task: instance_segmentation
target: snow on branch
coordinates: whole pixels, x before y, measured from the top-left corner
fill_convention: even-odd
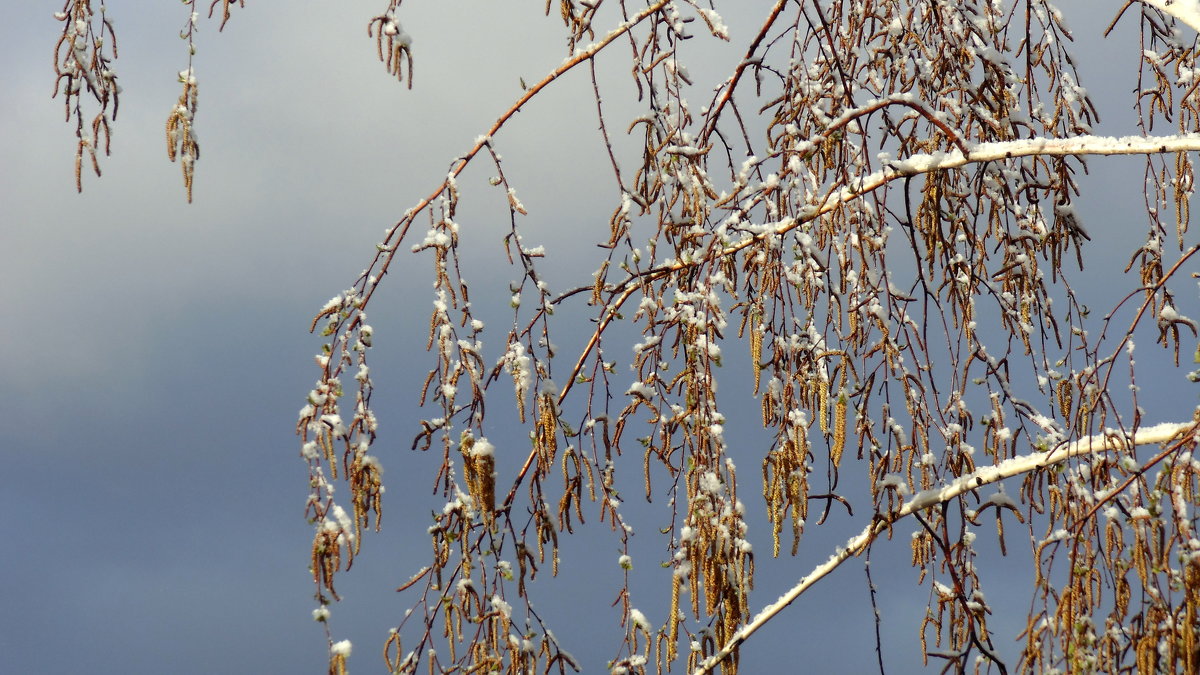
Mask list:
[[[776,601],[768,605],[732,636],[724,646],[691,674],[698,675],[709,673],[754,633],[816,583],[849,559],[862,553],[880,533],[902,518],[945,502],[982,486],[1058,463],[1073,457],[1134,446],[1160,444],[1179,438],[1186,433],[1196,434],[1200,428],[1195,422],[1165,423],[1150,427],[1144,427],[1129,435],[1113,430],[1065,444],[1047,452],[1036,452],[1006,460],[995,466],[984,467],[963,476],[940,488],[921,491],[892,514],[881,514],[823,563],[817,566]]]
[[[1200,134],[1182,134],[1167,136],[1142,136],[1108,137],[1085,135],[1062,138],[1039,138],[1000,142],[981,143],[969,146],[967,153],[957,150],[913,155],[907,159],[890,162],[884,171],[864,178],[866,184],[884,177],[890,172],[909,175],[937,170],[959,168],[969,163],[993,161],[1024,156],[1056,156],[1147,154],[1200,150]]]
[[[1200,32],[1200,0],[1143,0],[1143,2],[1175,18],[1183,23]]]
[[[905,159],[892,161],[881,170],[853,180],[851,185],[835,188],[798,218],[786,218],[775,227],[726,247],[721,255],[729,255],[742,250],[768,237],[784,234],[898,179],[939,170],[960,168],[969,164],[1032,156],[1120,155],[1200,151],[1200,134],[1182,134],[1167,136],[1140,136],[1108,137],[1085,135],[1062,138],[1039,138],[965,145],[966,151],[959,149],[941,152],[915,154]],[[695,264],[677,261],[669,265],[648,270],[643,276],[658,274]]]

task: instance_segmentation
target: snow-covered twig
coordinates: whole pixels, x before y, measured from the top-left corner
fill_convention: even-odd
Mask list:
[[[1108,137],[1083,135],[1066,138],[1040,138],[972,144],[965,153],[959,149],[946,152],[922,153],[888,163],[883,169],[858,179],[850,186],[834,187],[824,198],[809,206],[800,218],[785,218],[775,226],[728,246],[720,253],[720,257],[729,256],[758,243],[766,238],[784,234],[858,199],[898,179],[939,170],[960,168],[969,164],[1032,156],[1122,155],[1200,151],[1200,134],[1182,134],[1169,136],[1142,136]],[[631,276],[624,283],[639,282],[704,262],[700,259],[694,261],[672,261]],[[582,287],[576,291],[586,290],[590,287]]]
[[[360,278],[363,288],[362,306],[367,304],[378,286],[379,281],[387,272],[398,248],[395,244],[405,239],[410,226],[416,221],[416,216],[430,206],[446,189],[451,180],[461,174],[474,158],[488,145],[495,134],[528,102],[541,91],[574,67],[593,58],[611,43],[666,6],[670,0],[659,0],[619,25],[599,41],[580,49],[540,81],[529,87],[511,107],[497,118],[487,132],[477,138],[475,144],[468,152],[457,159],[457,163],[448,176],[431,194],[405,213],[404,217],[389,229],[380,245],[374,260]]]
[[[864,185],[880,179],[890,172],[907,175],[937,170],[958,168],[970,163],[985,162],[1025,156],[1121,155],[1130,154],[1149,154],[1200,150],[1200,134],[1182,134],[1167,136],[1138,136],[1110,137],[1083,135],[1061,138],[1039,138],[977,144],[970,146],[969,153],[964,154],[961,150],[918,154],[905,159],[891,162],[883,171],[863,179]]]
[[[950,500],[974,489],[1078,456],[1133,446],[1159,444],[1178,438],[1185,432],[1197,433],[1197,422],[1165,423],[1140,429],[1129,437],[1115,431],[1082,439],[1044,453],[1036,452],[1006,460],[995,466],[983,467],[940,488],[921,491],[895,512],[878,517],[823,563],[816,567],[776,601],[768,605],[743,627],[715,654],[694,671],[691,675],[703,675],[710,672],[742,643],[812,586],[846,561],[864,551],[878,534],[900,519]]]
[[[1200,32],[1200,0],[1143,0],[1143,2],[1175,18],[1185,24]]]
[[[897,179],[939,170],[960,168],[968,164],[1003,160],[1017,157],[1036,156],[1120,155],[1196,151],[1200,150],[1200,134],[1182,134],[1170,136],[1142,136],[1108,137],[1083,135],[1066,138],[1041,138],[973,144],[966,153],[958,149],[946,152],[922,153],[891,162],[883,169],[856,180],[854,185],[833,189],[818,205],[811,206],[803,218],[785,220],[776,227],[727,247],[721,255],[728,255],[748,247],[767,237],[783,234],[876,190]],[[670,269],[684,268],[689,263],[675,262]],[[645,274],[659,273],[664,268],[655,268]]]

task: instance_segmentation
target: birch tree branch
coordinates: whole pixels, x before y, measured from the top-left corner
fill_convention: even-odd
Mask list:
[[[1165,423],[1141,429],[1129,436],[1113,431],[1081,439],[1044,453],[1036,452],[1006,460],[995,466],[983,467],[940,488],[921,491],[894,513],[878,517],[840,548],[826,561],[816,567],[776,601],[768,605],[743,627],[715,654],[694,671],[691,675],[706,675],[754,633],[816,583],[849,559],[862,553],[878,535],[900,519],[950,500],[972,490],[1014,476],[1062,462],[1073,457],[1129,447],[1164,443],[1181,437],[1186,433],[1197,434],[1197,422],[1181,423]]]

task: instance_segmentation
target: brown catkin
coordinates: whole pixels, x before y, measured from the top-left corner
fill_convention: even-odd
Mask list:
[[[835,467],[838,467],[844,450],[846,437],[846,426],[848,411],[848,403],[845,395],[839,395],[835,404],[835,409],[834,430],[830,456],[831,461]]]

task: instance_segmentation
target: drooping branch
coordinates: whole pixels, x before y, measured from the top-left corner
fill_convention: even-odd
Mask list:
[[[1031,468],[1053,499],[1076,486],[1071,470],[1051,472],[1039,468],[1074,455],[1063,450],[1016,458],[1035,426],[1049,432],[1037,445],[1099,452],[1152,439],[1116,410],[1099,344],[1087,336],[1086,311],[1062,270],[1064,252],[1080,253],[1080,227],[1074,216],[1078,163],[1070,158],[1089,154],[1147,154],[1155,164],[1173,161],[1155,180],[1174,187],[1181,223],[1193,180],[1187,153],[1200,149],[1200,136],[1088,137],[1095,115],[1065,53],[1052,50],[1053,37],[1070,38],[1053,11],[1036,25],[1027,17],[1023,44],[1051,50],[1040,64],[1008,62],[1016,32],[1001,4],[898,15],[890,2],[868,15],[835,1],[818,21],[802,11],[790,27],[781,27],[788,2],[775,2],[735,69],[695,117],[683,94],[691,81],[681,60],[688,24],[681,2],[642,0],[632,14],[623,2],[613,31],[592,36],[596,3],[562,0],[571,53],[544,78],[525,90],[473,145],[450,162],[441,186],[398,219],[351,290],[322,310],[329,317],[318,365],[325,371],[301,415],[323,562],[348,541],[375,502],[366,468],[350,478],[356,519],[343,526],[320,463],[344,445],[342,467],[375,467],[366,452],[375,435],[365,350],[372,345],[364,310],[416,218],[430,217],[432,230],[412,251],[432,250],[437,289],[427,348],[436,360],[421,388],[421,403],[437,410],[426,418],[414,446],[440,441],[443,458],[435,482],[448,500],[432,530],[433,560],[404,587],[418,585],[414,609],[388,640],[393,670],[413,672],[423,658],[440,668],[433,644],[445,638],[456,667],[506,664],[524,671],[538,635],[548,666],[565,658],[524,586],[540,563],[557,575],[559,537],[584,521],[580,503],[594,500],[620,537],[623,569],[631,554],[614,458],[644,446],[643,475],[647,500],[661,483],[651,475],[660,463],[669,476],[670,522],[658,528],[668,539],[673,594],[669,618],[654,647],[653,628],[634,605],[627,572],[617,598],[626,631],[611,668],[615,673],[687,660],[686,670],[736,672],[739,643],[906,515],[921,519],[930,550],[922,572],[949,573],[954,598],[938,590],[930,609],[953,605],[945,623],[939,614],[939,651],[925,656],[978,652],[996,662],[970,544],[954,549],[944,504],[966,507],[964,494]],[[589,62],[602,137],[621,192],[594,282],[552,297],[533,265],[543,247],[525,248],[515,214],[526,213],[506,179],[492,137],[535,96],[579,63]],[[765,426],[776,440],[762,458],[764,496],[777,555],[784,521],[792,520],[793,556],[813,500],[838,501],[837,478],[865,465],[876,506],[871,524],[789,594],[751,620],[753,561],[739,483],[725,438],[727,401],[714,396],[723,350],[744,338]],[[519,256],[526,277],[512,287],[513,325],[503,355],[489,371],[458,259],[457,177],[481,152],[490,155],[496,167],[492,185],[508,189],[509,265]],[[643,143],[628,182],[621,175],[594,75],[602,49],[624,34],[632,44],[638,100],[648,107],[626,133]],[[504,498],[485,433],[484,396],[506,371],[533,445]],[[588,292],[599,310],[576,359],[563,363],[554,353],[548,317],[569,298]],[[1185,323],[1165,283],[1192,253],[1164,275],[1155,235],[1146,243],[1139,289],[1145,313]],[[618,362],[602,354],[613,324],[643,327],[631,365],[636,378],[627,390],[609,380]],[[354,421],[347,428],[336,409],[341,376],[357,362],[360,387]],[[1135,467],[1132,452],[1088,475],[1110,488]],[[1094,525],[1093,501],[1074,502],[1049,518]],[[917,268],[889,267],[888,254],[908,255],[907,246],[888,244],[896,227],[910,242]],[[753,141],[749,86],[753,77],[767,142]],[[513,599],[539,624],[523,632],[510,622]],[[1019,398],[1017,389],[1037,381],[1038,394],[1051,400],[1049,409]],[[715,38],[726,37],[716,12],[696,7]],[[809,476],[827,461],[828,491],[810,489]],[[1052,311],[1053,281],[1065,287],[1065,311]],[[408,627],[417,639],[406,657],[398,636]],[[971,429],[983,425],[984,448],[977,458]],[[521,302],[527,281],[538,289],[537,305]],[[986,454],[998,467],[978,470],[975,462]],[[1066,596],[1047,586],[1047,607]],[[547,479],[562,466],[562,491]],[[949,651],[941,652],[942,629],[950,629]],[[456,654],[454,645],[472,640],[471,652]],[[678,597],[691,595],[691,618]],[[1078,641],[1062,636],[1066,655]]]
[[[720,255],[727,256],[759,242],[764,238],[787,233],[802,225],[880,188],[897,179],[940,170],[955,169],[974,163],[982,163],[1026,156],[1060,156],[1151,154],[1200,150],[1200,133],[1163,137],[1120,137],[1078,136],[1064,139],[1044,138],[970,145],[967,154],[958,149],[947,152],[923,153],[889,163],[885,168],[862,178],[853,185],[832,189],[819,204],[813,205],[799,219],[785,218],[777,226],[726,248]],[[661,274],[664,269],[682,269],[699,263],[675,262],[670,265],[645,271],[643,275]]]
[[[473,159],[483,149],[510,118],[543,89],[575,67],[593,58],[608,45],[663,8],[670,0],[659,0],[618,26],[600,41],[589,45],[565,61],[537,83],[529,87],[517,102],[499,116],[486,133],[478,138],[475,144],[466,154],[462,155],[448,177],[434,191],[406,213],[403,219],[390,229],[383,242],[378,245],[378,254],[361,278],[367,285],[362,294],[362,307],[368,303],[383,276],[387,271],[398,249],[397,244],[404,239],[416,216],[427,208],[445,191],[450,180],[461,174]],[[374,277],[375,281],[371,282],[372,272],[379,264],[379,272]]]
[[[998,465],[981,468],[963,476],[940,488],[921,491],[894,513],[881,514],[826,561],[816,567],[776,601],[765,607],[699,668],[691,675],[704,675],[710,672],[751,636],[816,583],[831,573],[843,563],[865,551],[877,535],[905,517],[946,502],[988,484],[1063,462],[1074,457],[1139,446],[1160,444],[1175,441],[1178,446],[1195,441],[1200,425],[1196,422],[1165,423],[1150,427],[1144,427],[1129,435],[1111,431],[1062,445],[1048,452],[1036,452],[1002,461]]]
[[[759,243],[767,238],[785,234],[848,203],[853,202],[895,180],[940,170],[960,168],[967,165],[1028,156],[1125,155],[1200,151],[1200,133],[1173,136],[1155,137],[1130,136],[1122,137],[1078,136],[1064,139],[1042,138],[1005,142],[970,144],[966,153],[957,149],[947,152],[923,153],[891,162],[883,169],[860,179],[855,186],[834,186],[819,203],[809,205],[800,218],[784,218],[772,227],[744,239],[723,249],[716,257],[727,257]],[[674,261],[632,274],[614,288],[614,292],[624,292],[634,284],[661,277],[665,274],[712,262],[706,258],[692,261]],[[592,289],[582,286],[560,294],[555,300],[556,304],[574,295]],[[588,351],[609,323],[603,321],[597,328],[584,354]],[[579,372],[583,357],[572,372],[572,377]]]

